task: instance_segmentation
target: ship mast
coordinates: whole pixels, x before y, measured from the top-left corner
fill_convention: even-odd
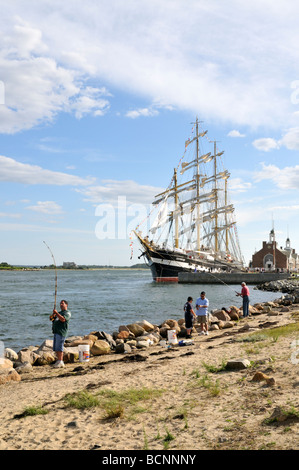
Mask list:
[[[177,171],[178,170],[174,169],[174,187],[175,205],[175,248],[179,248],[179,235],[178,216],[178,202],[177,183]]]
[[[197,200],[196,198],[197,204],[196,202],[197,212],[196,216],[197,218],[197,240],[196,244],[197,248],[197,251],[200,251],[200,205],[199,201],[200,189],[200,185],[199,181],[200,177],[199,170],[199,143],[198,122],[198,118],[196,118],[196,182]]]
[[[218,251],[218,204],[218,200],[217,181],[217,164],[216,145],[216,141],[214,141],[214,171],[215,185],[214,190],[215,188],[215,256],[217,255]]]

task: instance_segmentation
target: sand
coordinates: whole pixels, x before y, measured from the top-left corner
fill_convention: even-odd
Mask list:
[[[253,331],[262,332],[295,321],[290,312],[283,313],[278,310],[277,316],[259,315],[240,320],[234,327],[226,330],[211,331],[209,336],[193,335],[194,345],[166,349],[158,345],[126,355],[111,354],[106,356],[92,357],[88,363],[66,364],[65,369],[55,369],[51,366],[34,367],[32,372],[22,375],[21,382],[11,382],[0,386],[0,450],[151,450],[155,451],[174,450],[287,450],[299,448],[299,351],[298,332],[279,337],[276,341],[269,339],[254,342],[244,341]],[[100,404],[107,400],[108,392],[126,392],[143,388],[151,390],[152,396],[143,398],[136,403],[122,402],[120,416],[108,417],[102,406],[80,409],[67,406],[65,395],[82,391],[97,396]],[[252,361],[251,367],[240,370],[211,371],[211,365],[218,369],[229,360],[240,358]],[[21,416],[28,406],[41,407],[49,413],[43,415]],[[258,371],[273,379],[271,383],[252,380]],[[249,331],[240,334],[239,330],[247,323],[250,327]],[[278,418],[271,423],[267,422],[274,412]],[[299,306],[292,306],[292,310],[299,310]]]

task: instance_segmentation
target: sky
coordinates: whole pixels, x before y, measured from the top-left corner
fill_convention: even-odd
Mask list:
[[[182,156],[196,116],[220,150],[224,150],[223,160],[230,173],[231,201],[235,206],[239,240],[246,264],[268,238],[273,225],[279,246],[285,246],[286,237],[290,238],[292,247],[299,251],[299,158],[299,4],[295,1],[188,0],[109,0],[62,1],[50,0],[0,0],[0,262],[24,265],[50,265],[52,260],[43,240],[51,248],[57,263],[128,265],[137,264],[140,252],[137,240],[129,238],[131,231],[147,213],[154,196],[168,186],[173,170]],[[105,226],[107,213],[113,222]]]

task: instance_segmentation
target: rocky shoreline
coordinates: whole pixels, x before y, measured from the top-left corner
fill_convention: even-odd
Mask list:
[[[24,348],[18,353],[6,350],[5,368],[0,369],[1,384],[0,389],[0,450],[105,450],[109,452],[125,450],[141,450],[154,451],[211,450],[298,450],[299,420],[298,383],[299,351],[299,304],[285,305],[286,300],[284,296],[276,301],[251,305],[249,317],[243,318],[242,310],[231,308],[211,312],[209,335],[197,335],[198,325],[194,325],[192,341],[185,340],[183,321],[168,320],[160,325],[150,325],[147,321],[129,325],[122,325],[111,335],[93,330],[90,335],[68,338],[66,356],[65,368],[57,369],[47,362],[52,354],[50,339],[40,346]],[[88,362],[80,362],[77,358],[78,344],[89,341],[93,352]],[[177,333],[178,343],[173,344],[166,340],[169,328],[181,328]]]
[[[257,286],[257,289],[262,290],[276,292],[281,292],[289,295],[282,296],[285,302],[289,301],[293,303],[299,303],[299,279],[293,279],[295,280],[287,279],[283,279],[285,280],[280,280],[265,282]]]
[[[141,351],[156,345],[166,348],[184,346],[192,344],[186,337],[185,319],[177,320],[169,319],[158,325],[154,325],[145,320],[126,325],[120,325],[112,335],[103,331],[92,331],[88,334],[83,336],[73,336],[66,339],[65,344],[63,360],[65,364],[72,364],[80,361],[79,351],[81,346],[89,346],[89,357],[93,357],[114,354],[134,355],[137,351]],[[53,339],[46,339],[41,345],[24,347],[18,352],[6,347],[4,353],[4,358],[0,359],[0,385],[13,381],[19,382],[24,374],[31,373],[37,366],[52,366],[57,359],[53,350]],[[287,306],[299,302],[299,293],[294,285],[288,284],[284,281],[275,281],[275,285],[267,282],[262,288],[269,290],[287,289],[289,293],[274,301],[250,305],[249,310],[250,315],[254,316],[266,313],[269,316],[276,316],[288,310]],[[222,330],[227,330],[237,325],[239,320],[243,318],[242,307],[231,306],[227,308],[212,310],[209,314],[209,331]],[[168,333],[171,330],[175,332],[176,344],[168,340]],[[194,324],[192,334],[197,334],[201,331],[199,324]],[[247,326],[240,327],[240,332],[246,331]]]

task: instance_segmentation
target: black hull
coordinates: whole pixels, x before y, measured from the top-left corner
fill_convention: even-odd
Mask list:
[[[157,282],[177,282],[178,280],[179,273],[183,272],[186,273],[192,273],[198,271],[202,271],[203,267],[206,271],[220,268],[224,272],[232,269],[231,265],[204,259],[196,258],[189,256],[186,254],[178,254],[174,252],[168,252],[160,250],[158,251],[146,250],[148,251],[142,254],[145,256],[152,273],[153,280]]]

